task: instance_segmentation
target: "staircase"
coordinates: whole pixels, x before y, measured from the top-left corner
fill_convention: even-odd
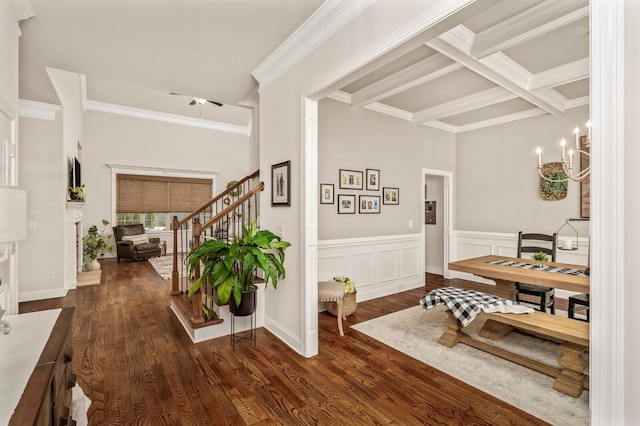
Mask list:
[[[188,277],[188,254],[191,249],[198,246],[207,239],[232,239],[242,234],[242,225],[249,227],[250,223],[259,218],[259,194],[264,188],[264,183],[259,181],[259,170],[236,182],[229,185],[227,189],[181,220],[174,217],[172,225],[173,233],[173,259],[171,301],[172,309],[184,326],[194,339],[195,330],[222,323],[223,319],[210,315],[204,315],[203,304],[211,313],[215,308],[212,289],[203,285],[200,292],[196,292],[190,298],[186,295],[192,282],[200,276],[200,272],[197,268],[193,277]]]

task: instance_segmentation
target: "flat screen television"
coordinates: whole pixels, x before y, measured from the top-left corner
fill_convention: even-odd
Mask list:
[[[74,185],[71,186],[74,186],[79,187],[82,185],[81,172],[81,165],[77,158],[74,158],[74,165],[73,169],[74,173]]]

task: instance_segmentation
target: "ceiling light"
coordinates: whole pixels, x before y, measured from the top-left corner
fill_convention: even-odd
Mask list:
[[[541,153],[542,151],[539,146],[536,151],[538,158],[538,164],[537,166],[539,175],[544,179],[551,182],[565,182],[570,179],[576,181],[581,181],[587,178],[590,174],[590,130],[591,124],[589,120],[586,124],[586,136],[582,144],[580,142],[580,131],[577,126],[574,130],[575,142],[574,147],[568,149],[568,166],[567,163],[566,140],[563,138],[560,143],[561,147],[561,165],[566,178],[562,179],[552,179],[544,175],[542,171]],[[587,160],[587,166],[583,168],[579,166],[576,173],[573,169],[573,159],[575,154],[584,155]]]

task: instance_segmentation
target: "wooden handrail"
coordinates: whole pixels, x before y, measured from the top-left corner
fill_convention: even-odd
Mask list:
[[[178,228],[189,221],[198,214],[219,200],[223,198],[247,181],[254,178],[259,177],[260,173],[259,169],[251,174],[245,177],[212,199],[178,222]],[[174,230],[176,229],[174,226]]]
[[[205,229],[209,227],[226,216],[251,197],[255,194],[264,190],[264,184],[265,183],[261,182],[249,192],[237,200],[219,213],[204,224],[200,225],[201,230]],[[195,228],[192,233],[195,237]]]

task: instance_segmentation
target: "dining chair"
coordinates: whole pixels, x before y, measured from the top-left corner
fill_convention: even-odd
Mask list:
[[[545,313],[548,309],[551,314],[555,314],[555,295],[554,288],[516,282],[516,299],[517,303],[533,304],[535,309]],[[557,242],[557,232],[551,235],[536,233],[523,233],[521,230],[518,235],[517,257],[522,258],[524,254],[531,254],[539,252],[545,253],[550,257],[552,262],[556,260]],[[522,299],[521,295],[528,296]]]

